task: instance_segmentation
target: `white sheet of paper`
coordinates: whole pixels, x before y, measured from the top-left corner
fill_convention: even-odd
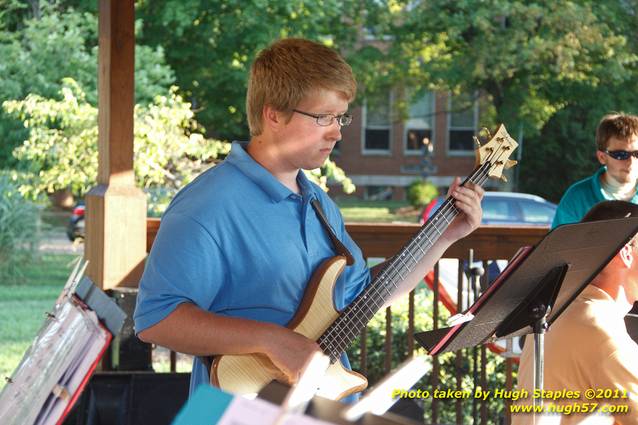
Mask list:
[[[262,424],[267,425],[272,424],[279,418],[283,411],[280,407],[264,400],[258,399],[250,400],[237,395],[231,402],[217,425],[247,425]],[[311,417],[298,414],[289,414],[284,417],[280,425],[333,425],[332,423],[316,419]]]
[[[263,424],[271,424],[277,419],[281,411],[279,407],[266,401],[259,399],[250,400],[240,396],[237,396],[232,400],[217,425],[252,425],[260,423]]]

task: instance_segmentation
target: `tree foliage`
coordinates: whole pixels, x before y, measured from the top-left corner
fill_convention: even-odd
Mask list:
[[[28,94],[37,94],[47,97],[54,97],[59,93],[62,78],[73,77],[85,90],[89,101],[95,105],[97,101],[97,17],[89,13],[82,13],[72,10],[60,11],[54,8],[47,8],[39,19],[29,19],[24,22],[24,28],[19,31],[0,33],[0,66],[2,71],[0,81],[0,100],[24,98]],[[137,44],[135,55],[135,75],[136,101],[140,103],[150,103],[156,94],[166,90],[174,81],[173,71],[165,64],[164,51],[161,46],[153,48]]]
[[[279,38],[297,36],[321,41],[345,52],[354,45],[363,16],[362,2],[351,0],[319,0],[310,2],[303,0],[252,1],[224,0],[203,1],[199,0],[146,0],[138,2],[137,12],[144,24],[141,40],[145,44],[164,47],[168,63],[176,70],[177,82],[197,111],[197,119],[214,135],[226,139],[246,137],[248,133],[245,121],[245,95],[248,70],[257,52]]]
[[[451,2],[445,0],[398,2],[389,13],[392,17],[380,22],[376,32],[390,35],[386,48],[368,46],[367,58],[373,58],[372,72],[366,74],[369,84],[405,87],[416,93],[423,89],[472,94],[481,101],[481,125],[493,127],[498,123],[505,123],[515,138],[524,137],[522,164],[519,173],[522,188],[557,199],[568,184],[590,172],[593,167],[593,130],[603,114],[615,110],[636,111],[630,96],[636,88],[636,67],[637,59],[635,38],[636,8],[634,2],[614,1],[555,1],[466,0]],[[569,167],[550,167],[548,161],[564,164],[568,161]]]
[[[30,94],[36,94],[48,98],[55,98],[60,92],[63,78],[71,77],[82,87],[89,104],[97,105],[97,19],[95,15],[71,10],[62,11],[45,4],[41,9],[40,19],[30,18],[21,22],[22,29],[15,31],[0,31],[0,102],[15,99],[23,99]],[[136,102],[147,103],[152,101],[155,95],[165,92],[174,80],[173,71],[165,64],[163,49],[159,47],[152,48],[138,45],[136,49],[135,78]],[[0,113],[0,165],[11,164],[11,150],[27,137],[20,123]]]
[[[576,100],[574,90],[582,86],[597,86],[603,83],[621,83],[631,77],[627,66],[635,64],[636,56],[628,44],[626,36],[617,30],[614,15],[600,13],[601,7],[595,2],[553,1],[526,2],[502,0],[483,1],[477,0],[456,1],[435,0],[420,2],[403,10],[401,19],[396,19],[389,29],[396,38],[386,54],[396,60],[390,62],[391,74],[397,81],[419,87],[424,83],[438,90],[486,95],[495,110],[494,119],[516,128],[522,125],[526,133],[536,134],[557,111]]]
[[[46,4],[37,5],[38,14],[26,19],[17,2],[6,22],[21,29],[10,32],[0,32],[0,97],[0,101],[26,99],[22,102],[7,102],[6,107],[13,116],[0,112],[0,135],[5,141],[0,152],[0,163],[10,163],[9,156],[16,146],[26,140],[15,154],[32,172],[41,174],[42,182],[31,182],[31,196],[69,186],[77,194],[83,194],[95,179],[97,158],[94,147],[98,131],[94,125],[97,100],[97,18],[94,9],[83,0],[61,2],[57,7]],[[168,184],[169,192],[162,191],[164,198],[191,178],[204,164],[216,158],[208,140],[204,138],[204,128],[194,120],[193,108],[187,111],[181,95],[174,89],[167,95],[168,88],[174,79],[173,71],[164,62],[164,47],[176,47],[168,43],[152,46],[136,45],[135,85],[136,89],[136,141],[150,149],[137,152],[136,172],[145,188]],[[222,82],[213,78],[218,94],[208,93],[212,99],[226,90],[233,101],[225,109],[233,123],[232,105],[242,105],[245,94],[245,69],[234,65],[229,68],[242,83],[231,86],[228,79]],[[354,187],[343,171],[332,161],[327,161],[322,168],[308,172],[309,176],[325,188],[329,180],[341,183],[346,194],[352,192]],[[165,13],[177,20],[168,20],[169,25],[175,24],[178,32],[190,35],[187,22],[182,20],[189,7],[185,4]],[[183,145],[172,147],[172,154],[163,149],[157,132]],[[209,62],[202,50],[199,63],[192,63],[193,69],[202,70],[202,61]],[[196,44],[188,48],[183,44],[176,55],[192,53]],[[136,30],[139,40],[143,25],[142,20],[137,20]],[[68,81],[62,86],[62,79],[72,77],[75,82]],[[56,147],[59,143],[68,144],[66,150]],[[83,12],[76,11],[68,6],[80,7]],[[220,116],[219,121],[226,122],[228,116]],[[219,42],[228,46],[227,39]],[[247,39],[245,49],[252,43]],[[69,155],[56,156],[63,151]],[[24,127],[17,117],[24,119]]]
[[[33,198],[58,190],[70,188],[74,194],[81,196],[96,184],[98,159],[97,150],[97,109],[87,101],[85,93],[78,83],[70,79],[65,79],[60,94],[61,100],[48,98],[33,94],[29,95],[24,100],[4,102],[4,107],[7,112],[20,119],[30,131],[30,137],[14,151],[28,178],[21,188],[22,192]],[[151,104],[137,104],[135,108],[135,137],[134,144],[136,181],[142,188],[161,187],[173,193],[230,150],[228,144],[214,140],[203,138],[189,105],[172,89],[164,96],[157,96]]]
[[[85,92],[73,79],[64,79],[59,99],[53,99],[31,94],[23,100],[6,101],[3,106],[6,112],[23,122],[29,130],[29,138],[13,152],[23,173],[21,191],[31,199],[59,190],[70,189],[76,196],[82,196],[96,183],[98,163],[97,144],[98,136],[96,107],[87,101]],[[165,202],[182,187],[229,152],[230,143],[205,138],[190,106],[172,87],[166,95],[157,95],[151,104],[139,104],[135,105],[134,164],[137,185],[152,192],[152,196],[161,195],[159,201]],[[352,183],[333,162],[327,161],[323,168],[307,172],[309,176],[325,188],[327,179],[331,178],[343,184],[344,191],[351,190]],[[151,197],[151,205],[157,200]]]

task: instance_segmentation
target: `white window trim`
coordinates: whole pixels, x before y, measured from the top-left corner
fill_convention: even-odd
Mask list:
[[[390,90],[388,97],[389,106],[390,124],[387,126],[367,126],[367,100],[364,100],[362,107],[361,146],[361,154],[371,156],[391,156],[393,140],[393,127],[392,122],[393,108],[392,108],[394,97],[393,92]],[[385,129],[389,130],[388,149],[366,149],[366,137],[365,135],[366,129]]]
[[[446,146],[446,151],[447,155],[452,157],[456,156],[461,157],[471,157],[475,156],[474,150],[450,150],[450,132],[452,129],[457,130],[472,130],[476,134],[478,129],[479,113],[479,108],[478,101],[474,100],[474,118],[473,116],[474,123],[474,127],[451,127],[451,117],[452,113],[451,109],[452,93],[448,93],[447,106],[448,111],[447,116]]]
[[[436,129],[434,114],[431,118],[432,120],[432,124],[430,128],[409,125],[409,119],[403,123],[403,136],[402,140],[403,148],[403,152],[404,156],[423,156],[423,148],[417,150],[407,149],[407,138],[408,128],[419,129],[429,129],[431,133],[430,142],[433,145],[433,147],[436,139]],[[436,96],[434,92],[431,92],[432,96],[431,102],[432,102],[431,109],[432,113],[436,113]]]

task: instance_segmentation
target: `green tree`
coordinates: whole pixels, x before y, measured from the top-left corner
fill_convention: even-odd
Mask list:
[[[523,128],[528,135],[536,134],[553,115],[567,105],[580,101],[579,95],[584,87],[596,87],[601,84],[620,84],[631,78],[637,58],[627,39],[628,32],[623,32],[624,25],[617,26],[617,20],[623,20],[622,8],[617,7],[614,14],[607,9],[607,4],[621,4],[613,1],[602,2],[574,1],[555,2],[547,0],[530,3],[521,1],[499,0],[484,1],[474,0],[451,2],[445,0],[421,1],[401,12],[401,19],[395,19],[389,28],[395,38],[387,55],[395,59],[384,65],[391,68],[390,76],[401,83],[409,82],[412,87],[420,87],[426,84],[432,88],[460,93],[476,93],[487,97],[493,111],[492,121],[504,122],[511,129]]]
[[[140,40],[145,44],[164,47],[168,62],[176,72],[178,85],[184,90],[184,95],[193,103],[199,121],[214,135],[223,139],[246,138],[248,134],[245,117],[245,92],[249,67],[257,52],[278,38],[296,36],[322,41],[340,50],[347,55],[352,51],[365,15],[365,1],[343,0],[319,0],[310,2],[303,0],[252,1],[224,0],[203,1],[199,0],[166,0],[148,1],[138,1],[137,14],[145,24]]]
[[[12,32],[0,30],[0,102],[12,99],[23,99],[29,94],[35,94],[48,98],[53,98],[59,94],[63,78],[70,77],[77,81],[86,93],[86,99],[93,105],[97,105],[97,18],[89,13],[82,13],[71,10],[62,11],[50,6],[43,6],[40,19],[31,18],[24,21],[21,29]],[[165,93],[174,80],[173,71],[164,63],[164,54],[161,47],[152,48],[138,45],[136,49],[135,75],[136,79],[136,102],[147,103],[152,101],[154,96],[160,93]],[[0,113],[0,167],[10,164],[11,150],[27,137],[21,124]]]
[[[505,123],[515,139],[523,136],[522,161],[518,168],[520,188],[557,199],[568,184],[592,171],[595,167],[593,159],[593,129],[603,114],[615,110],[634,111],[635,107],[631,95],[636,90],[636,7],[634,3],[614,0],[556,2],[548,0],[529,2],[502,0],[468,0],[452,2],[445,0],[415,2],[394,1],[383,19],[377,19],[376,33],[388,35],[386,45],[372,44],[359,52],[368,70],[357,76],[370,87],[409,87],[414,96],[425,89],[472,94],[481,104],[481,125],[492,127],[498,123]]]
[[[25,181],[21,188],[22,192],[33,198],[62,189],[70,188],[75,195],[82,196],[96,183],[97,171],[97,109],[87,101],[85,93],[78,83],[70,79],[65,79],[60,94],[62,100],[46,98],[32,93],[23,100],[3,102],[6,112],[21,120],[30,131],[29,138],[15,150],[15,155],[26,175]],[[214,160],[228,152],[228,144],[204,138],[188,104],[171,89],[166,96],[157,96],[151,104],[137,104],[135,108],[135,172],[138,185],[144,188],[161,187],[173,193],[191,180],[200,172],[212,164]]]
[[[9,31],[14,31],[21,26],[22,22],[29,16],[29,6],[22,1],[18,0],[0,0],[0,31],[6,30]]]
[[[98,162],[97,145],[97,108],[87,101],[85,92],[73,79],[65,79],[58,100],[30,94],[24,100],[6,101],[3,105],[6,112],[21,121],[29,130],[29,137],[13,152],[23,172],[21,192],[32,198],[69,188],[76,196],[82,196],[96,183]],[[173,86],[166,95],[156,96],[151,104],[137,104],[135,108],[134,163],[137,186],[149,189],[151,205],[157,203],[157,194],[161,195],[159,201],[165,203],[182,187],[218,160],[224,158],[230,149],[230,143],[205,138],[199,125],[195,120],[189,103],[185,102]],[[328,160],[321,169],[309,171],[309,176],[325,188],[326,182],[330,178],[342,184],[345,191],[352,190],[352,185],[341,169]]]

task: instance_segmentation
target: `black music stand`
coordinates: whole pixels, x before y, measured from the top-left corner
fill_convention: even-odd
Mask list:
[[[534,247],[527,247],[512,259],[507,267],[467,311],[466,316],[474,315],[471,320],[447,328],[415,334],[415,339],[432,355],[453,351],[481,344],[492,338],[497,339],[535,333],[535,377],[534,388],[542,389],[543,379],[543,334],[577,296],[617,253],[638,231],[638,218],[617,219],[565,225],[552,230]]]

